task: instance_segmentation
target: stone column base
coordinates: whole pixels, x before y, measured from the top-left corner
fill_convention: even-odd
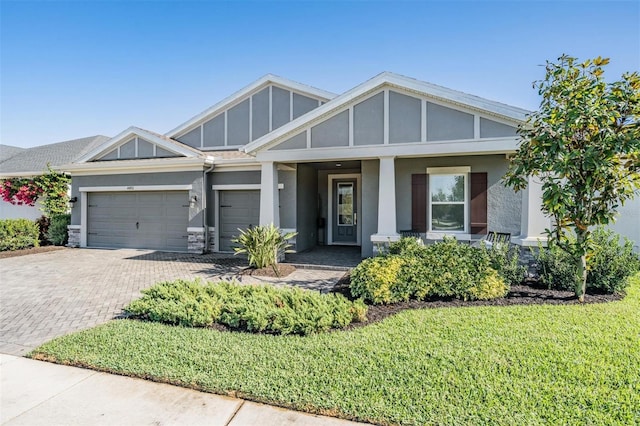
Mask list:
[[[197,254],[203,254],[205,250],[205,237],[204,228],[188,228],[188,253]]]
[[[80,239],[81,230],[79,225],[69,225],[67,226],[68,234],[68,240],[67,247],[71,247],[76,248],[80,247]]]

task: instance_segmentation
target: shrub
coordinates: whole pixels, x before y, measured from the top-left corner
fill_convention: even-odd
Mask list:
[[[33,221],[25,219],[5,219],[0,221],[0,251],[16,250],[39,246],[39,228],[37,223]]]
[[[46,245],[50,244],[50,243],[47,237],[47,233],[50,225],[50,218],[44,215],[35,220],[39,228],[39,237],[38,235],[40,245]]]
[[[70,214],[62,214],[60,215],[56,215],[51,217],[49,227],[47,233],[47,239],[53,244],[57,246],[65,245],[68,241],[68,228],[67,228],[70,223]]]
[[[592,232],[593,243],[588,265],[589,269],[587,276],[587,290],[609,293],[623,292],[627,285],[626,278],[640,271],[640,259],[637,254],[633,252],[633,243],[626,239],[620,245],[620,236],[612,231],[602,228],[598,228]],[[571,290],[575,289],[576,271],[576,265],[571,256],[556,245],[551,245],[547,248],[539,247],[539,252],[536,257],[541,281],[550,288],[558,289]]]
[[[403,256],[422,256],[425,252],[425,246],[420,238],[410,237],[404,237],[399,240],[389,244],[388,253]]]
[[[218,301],[207,294],[206,289],[200,282],[196,281],[177,280],[172,282],[162,282],[142,291],[143,297],[132,302],[125,308],[125,312],[156,322],[161,322],[174,325],[191,326],[210,326],[220,314],[220,307]]]
[[[423,246],[407,238],[394,245],[390,245],[390,251],[394,253],[365,260],[355,268],[351,275],[351,292],[354,297],[361,297],[370,303],[391,303],[408,300],[412,298],[421,300],[433,297],[451,297],[469,300],[503,297],[509,289],[504,280],[492,266],[491,258],[487,250],[480,249],[464,244],[459,244],[454,238],[447,238],[443,241],[429,246]]]
[[[397,302],[408,299],[411,295],[412,291],[401,284],[399,275],[404,262],[402,258],[396,255],[387,255],[366,259],[362,262],[352,271],[350,288],[352,296],[356,298],[362,298],[365,300],[376,304]]]
[[[428,254],[424,258],[429,270],[429,275],[427,279],[432,285],[431,295],[442,297],[453,297],[465,300],[476,300],[477,286],[485,286],[482,281],[493,280],[492,274],[496,272],[491,266],[490,259],[486,251],[465,244],[461,244],[452,238],[445,238],[444,241],[428,246]],[[508,289],[504,281],[501,277],[492,285],[500,288],[495,293],[502,293],[498,297],[504,296]]]
[[[265,226],[257,226],[243,230],[239,229],[240,235],[232,241],[241,245],[238,248],[234,248],[235,254],[247,253],[250,266],[254,266],[259,269],[271,266],[276,267],[278,260],[278,254],[286,252],[291,245],[287,242],[298,234],[294,232],[283,235],[280,229],[272,224]]]
[[[521,283],[525,277],[526,268],[519,263],[520,247],[508,244],[501,243],[495,244],[489,247],[484,246],[480,247],[486,251],[490,261],[491,267],[496,270],[508,285],[516,285]]]
[[[640,271],[640,257],[633,250],[633,243],[625,237],[620,245],[620,236],[612,231],[601,228],[597,228],[593,233],[594,248],[592,257],[589,259],[590,265],[587,280],[587,287],[608,293],[614,293],[623,291],[628,284],[627,278]]]
[[[143,291],[143,297],[131,303],[125,308],[126,312],[148,320],[184,326],[210,326],[215,322],[226,325],[232,329],[278,334],[296,334],[305,335],[336,328],[343,328],[352,322],[366,320],[366,307],[362,301],[351,302],[342,295],[334,294],[322,294],[312,291],[289,287],[279,288],[267,285],[243,285],[231,282],[205,283],[194,281],[179,280],[172,282],[163,282]]]

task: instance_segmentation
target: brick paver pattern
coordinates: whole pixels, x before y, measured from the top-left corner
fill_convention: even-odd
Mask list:
[[[205,255],[194,255],[125,249],[115,250],[83,249],[65,249],[56,251],[12,258],[0,259],[0,353],[22,355],[43,343],[56,337],[104,323],[121,315],[123,307],[133,299],[140,297],[140,290],[164,280],[201,278],[208,281],[236,279],[244,283],[267,283],[293,285],[324,291],[331,287],[344,275],[344,271],[299,269],[285,278],[275,278],[242,276],[237,274],[246,264],[239,260],[215,254]]]

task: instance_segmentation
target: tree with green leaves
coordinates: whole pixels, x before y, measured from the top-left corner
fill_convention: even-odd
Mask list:
[[[571,255],[576,265],[576,295],[580,301],[584,301],[589,263],[592,226],[611,224],[615,219],[618,207],[638,194],[640,186],[640,75],[636,72],[623,74],[620,80],[608,83],[604,79],[604,69],[610,59],[600,57],[582,62],[575,58],[563,54],[556,63],[547,61],[545,79],[533,83],[542,97],[539,110],[529,115],[525,124],[519,127],[518,132],[522,140],[503,181],[517,191],[527,188],[529,176],[542,182],[542,211],[553,219],[551,229],[547,230],[550,244],[557,245]]]

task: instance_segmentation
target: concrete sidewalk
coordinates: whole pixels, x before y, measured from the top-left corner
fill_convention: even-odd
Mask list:
[[[222,425],[226,426],[255,425],[348,426],[356,423],[329,417],[316,416],[236,399],[196,391],[179,387],[72,367],[53,364],[10,355],[0,354],[0,425],[137,425],[141,424],[166,425]]]

